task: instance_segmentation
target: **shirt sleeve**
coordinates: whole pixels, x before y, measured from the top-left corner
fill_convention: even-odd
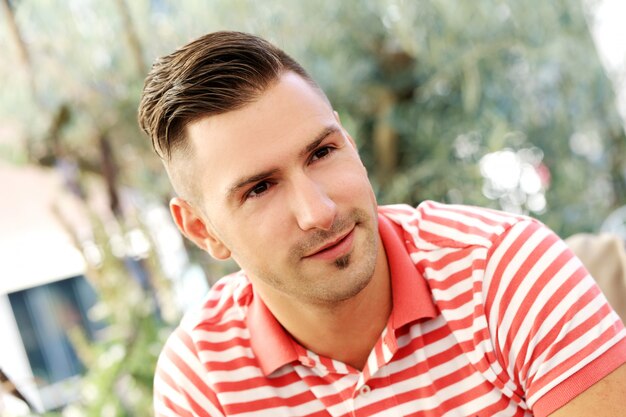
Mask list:
[[[498,238],[488,254],[483,285],[486,315],[491,339],[496,357],[516,391],[523,398],[536,416],[545,416],[564,405],[626,361],[626,332],[623,324],[580,261],[554,233],[537,221],[527,218],[516,223]]]
[[[204,367],[198,357],[194,342],[186,332],[179,328],[169,338],[158,360],[154,380],[154,411],[156,417],[223,417],[224,413],[214,392],[207,384],[202,376]]]

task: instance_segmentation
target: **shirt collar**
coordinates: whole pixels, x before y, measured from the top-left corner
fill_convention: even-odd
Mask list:
[[[253,293],[246,319],[248,328],[250,332],[250,339],[251,347],[259,362],[260,367],[265,376],[268,376],[282,366],[297,360],[298,356],[294,348],[293,340],[269,310],[256,292],[252,290]]]
[[[392,283],[392,292],[393,308],[390,320],[393,330],[397,329],[411,322],[424,318],[434,318],[437,313],[425,280],[417,270],[410,257],[405,241],[405,233],[401,226],[393,222],[379,213],[378,218],[379,233],[386,252]],[[275,318],[255,291],[251,288],[252,292],[247,317],[247,326],[250,332],[251,347],[257,358],[263,374],[268,376],[284,365],[298,360],[298,355],[295,348],[294,341]],[[407,238],[406,242],[411,243]]]
[[[386,253],[391,276],[393,308],[391,316],[391,325],[394,330],[419,319],[436,317],[437,311],[425,280],[419,272],[411,259],[407,245],[412,243],[411,236],[399,225],[379,213],[378,219],[379,223],[379,231]]]

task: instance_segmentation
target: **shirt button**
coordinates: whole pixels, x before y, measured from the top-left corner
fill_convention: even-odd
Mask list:
[[[365,385],[361,387],[359,391],[360,393],[360,395],[364,396],[371,392],[371,388],[367,385]]]

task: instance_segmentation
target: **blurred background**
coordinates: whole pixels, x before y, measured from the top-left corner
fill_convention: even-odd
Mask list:
[[[212,283],[235,265],[215,262],[182,239],[169,219],[167,203],[173,192],[148,139],[137,128],[136,111],[144,79],[154,59],[207,32],[226,29],[256,33],[279,45],[304,65],[325,90],[360,149],[380,202],[417,204],[426,199],[491,207],[537,217],[564,238],[575,234],[609,232],[626,241],[626,104],[626,33],[623,28],[626,9],[620,0],[498,1],[319,0],[314,2],[223,0],[62,0],[0,0],[0,416],[24,415],[77,416],[152,416],[151,393],[153,367],[163,342],[186,309],[197,303]]]

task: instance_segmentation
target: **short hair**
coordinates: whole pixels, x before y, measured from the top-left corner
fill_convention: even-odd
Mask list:
[[[203,117],[236,110],[255,100],[285,72],[292,71],[319,89],[314,81],[300,65],[283,51],[262,38],[246,33],[231,31],[220,31],[205,35],[191,42],[172,53],[156,60],[145,81],[138,113],[138,121],[142,129],[151,139],[156,152],[167,165],[174,151],[189,149],[185,138],[185,129],[188,124]]]

